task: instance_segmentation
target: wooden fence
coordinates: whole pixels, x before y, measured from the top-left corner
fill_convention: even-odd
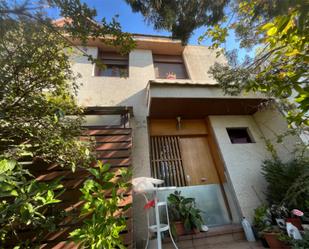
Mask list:
[[[57,225],[55,231],[44,234],[40,239],[41,249],[76,249],[79,245],[69,241],[69,233],[80,226],[83,222],[79,216],[79,211],[83,203],[80,199],[81,194],[80,189],[85,181],[91,174],[85,169],[77,169],[74,173],[69,169],[65,169],[55,165],[46,165],[42,168],[42,164],[36,166],[34,162],[30,167],[31,173],[35,175],[36,179],[41,182],[47,182],[62,177],[62,183],[66,189],[64,193],[58,198],[62,200],[60,204],[56,204],[55,209],[66,211],[69,215],[63,218]],[[111,170],[117,174],[119,168],[131,168],[132,133],[131,128],[126,128],[126,123],[116,127],[108,127],[104,126],[86,127],[81,139],[89,139],[89,137],[95,140],[95,152],[96,159],[111,165]],[[132,213],[132,209],[122,210],[125,205],[132,203],[132,194],[131,189],[124,193],[124,198],[119,204],[119,211],[116,215],[125,215],[127,223],[127,227],[121,234],[124,244],[129,248],[133,248]],[[41,231],[29,230],[24,230],[19,233],[19,238],[36,242],[37,236]],[[13,248],[14,241],[9,242]],[[124,122],[129,121],[125,117]],[[6,248],[10,248],[9,244]]]

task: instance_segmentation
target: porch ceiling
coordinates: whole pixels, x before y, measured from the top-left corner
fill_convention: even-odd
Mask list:
[[[153,118],[168,118],[180,116],[183,118],[203,118],[209,115],[250,115],[255,113],[258,109],[261,103],[267,101],[267,99],[257,98],[256,99],[252,98],[243,98],[239,99],[231,98],[159,98],[151,98],[149,112],[149,116]]]

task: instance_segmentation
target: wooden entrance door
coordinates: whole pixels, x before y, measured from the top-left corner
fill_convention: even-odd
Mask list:
[[[187,137],[180,137],[180,145],[184,169],[188,185],[218,184],[220,184],[220,182],[217,171],[211,152],[207,136],[193,136]]]

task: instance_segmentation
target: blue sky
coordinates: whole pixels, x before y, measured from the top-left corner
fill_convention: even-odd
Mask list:
[[[115,15],[119,15],[118,20],[121,25],[123,31],[134,33],[146,34],[159,35],[170,35],[170,33],[166,31],[162,30],[160,31],[154,30],[151,24],[147,24],[144,20],[144,17],[139,13],[133,13],[130,6],[123,0],[84,0],[89,6],[96,9],[98,14],[98,21],[104,16],[108,21],[112,19]],[[229,50],[235,48],[239,48],[238,43],[235,38],[235,36],[231,33],[224,47]],[[205,32],[206,28],[202,27],[194,31],[193,35],[189,41],[189,44],[198,44],[198,37]],[[48,13],[54,18],[58,18],[57,11],[52,10]],[[239,54],[242,59],[248,51],[242,49]],[[205,45],[209,45],[209,41],[205,41],[201,44]]]

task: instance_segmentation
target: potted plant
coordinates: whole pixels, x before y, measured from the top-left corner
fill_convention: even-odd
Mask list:
[[[276,223],[279,227],[283,228],[285,228],[281,226],[285,226],[285,221],[290,215],[290,211],[289,213],[288,207],[287,209],[284,205],[280,205],[272,204],[269,210],[272,218],[272,222],[275,226]]]
[[[262,243],[264,247],[269,247],[267,242],[263,235],[264,235],[264,231],[266,231],[271,225],[272,224],[271,215],[267,206],[268,205],[261,205],[261,206],[257,208],[254,210],[253,227],[254,232],[256,237],[261,240]]]
[[[269,208],[267,205],[263,205],[255,209],[255,213],[253,221],[253,225],[257,233],[258,237],[261,241],[264,247],[269,247],[275,249],[281,248],[284,249],[290,248],[289,243],[290,243],[290,239],[286,233],[284,219],[288,214],[288,210],[283,206],[277,205],[273,205]],[[284,224],[280,224],[280,221],[283,221]]]
[[[270,227],[269,227],[263,231],[263,235],[267,242],[268,246],[272,249],[288,249],[292,248],[289,245],[291,240],[287,234],[277,226],[272,226]]]
[[[181,191],[176,191],[169,195],[168,198],[169,215],[170,215],[173,225],[175,231],[178,236],[186,234],[197,233],[200,231],[203,221],[201,215],[202,211],[196,208],[195,198],[187,198],[181,195]]]
[[[166,75],[166,79],[176,79],[176,74],[173,72],[168,72]]]
[[[302,223],[301,219],[300,219],[304,214],[303,212],[297,209],[293,209],[291,212],[291,217],[287,217],[286,220],[286,222],[290,222],[291,223],[300,230],[303,230]]]

